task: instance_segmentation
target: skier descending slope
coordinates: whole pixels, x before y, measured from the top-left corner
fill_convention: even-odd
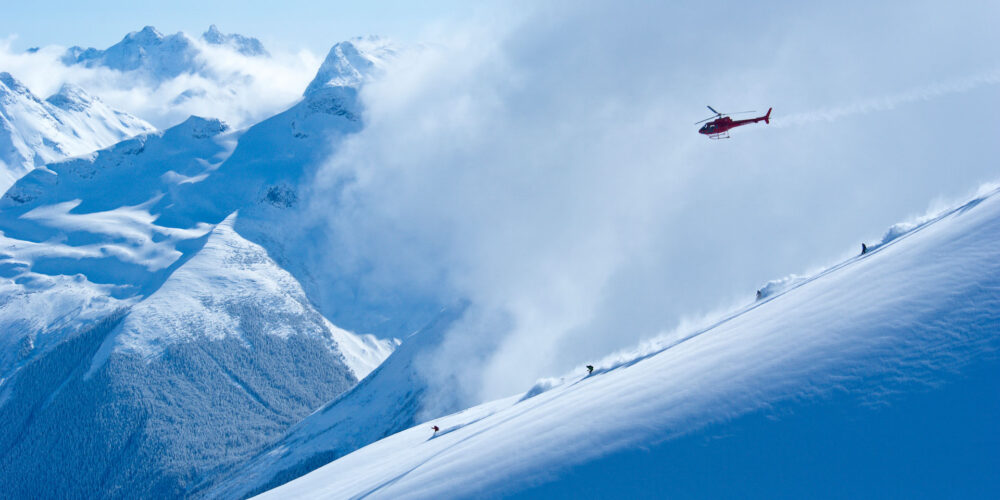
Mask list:
[[[457,429],[427,443],[425,428],[408,429],[372,444],[266,494],[260,498],[472,498],[485,496],[531,498],[563,497],[578,493],[611,498],[655,497],[674,498],[757,497],[761,498],[948,497],[998,498],[1000,482],[994,467],[1000,460],[995,421],[1000,418],[997,373],[1000,363],[1000,190],[899,233],[891,229],[875,253],[845,261],[691,334],[606,360],[599,378],[571,377],[529,398],[519,396],[491,402],[439,419],[441,427]]]

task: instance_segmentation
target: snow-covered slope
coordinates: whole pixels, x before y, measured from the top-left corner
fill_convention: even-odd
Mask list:
[[[4,191],[24,174],[37,166],[101,149],[129,137],[154,130],[152,126],[140,119],[123,112],[115,110],[76,86],[68,84],[44,101],[36,97],[30,90],[8,73],[0,73],[0,191]]]
[[[194,117],[162,132],[147,133],[92,154],[44,166],[19,179],[0,202],[0,490],[16,496],[92,497],[97,496],[179,497],[212,483],[215,473],[246,460],[275,441],[291,425],[356,384],[395,348],[396,341],[355,334],[335,327],[320,312],[298,278],[281,266],[288,258],[272,240],[265,247],[243,233],[260,236],[269,227],[287,226],[298,215],[297,202],[321,159],[348,134],[360,128],[356,87],[331,85],[309,91],[296,106],[245,131],[232,131],[221,121]]]
[[[216,220],[171,226],[157,222],[155,203],[171,203],[178,189],[218,167],[232,149],[235,137],[219,122],[195,118],[166,131],[141,135],[100,152],[35,169],[20,180],[0,200],[0,266],[3,270],[0,293],[7,307],[0,309],[0,378],[8,378],[21,366],[90,323],[136,301],[155,290],[174,269],[200,248]],[[35,348],[15,355],[15,346],[28,342]]]
[[[15,497],[44,496],[134,495],[163,497],[180,495],[213,469],[245,459],[317,406],[351,387],[372,366],[362,363],[348,364],[329,325],[308,303],[295,281],[274,264],[262,249],[236,235],[228,218],[211,232],[203,249],[181,266],[148,298],[111,316],[109,327],[71,337],[23,368],[5,388],[1,438],[5,451],[0,458],[0,484]]]
[[[391,352],[390,348],[369,335],[358,337],[333,326],[312,307],[298,283],[268,257],[264,249],[242,238],[233,230],[234,214],[215,227],[204,247],[178,269],[152,294],[131,308],[114,335],[108,337],[91,363],[87,376],[100,369],[113,352],[133,353],[143,358],[160,357],[165,346],[204,339],[218,341],[245,336],[246,322],[253,321],[266,328],[267,333],[283,339],[305,334],[314,334],[339,361],[330,363],[331,368],[344,364],[355,381],[364,378]],[[309,388],[315,392],[323,392],[321,388]]]
[[[246,226],[254,241],[279,232],[298,216],[297,200],[317,165],[345,135],[360,129],[355,86],[321,86],[306,94],[298,105],[243,132],[233,132],[221,121],[194,117],[163,132],[145,134],[89,156],[49,165],[22,178],[0,199],[0,226],[4,239],[0,260],[7,289],[0,293],[21,306],[0,310],[0,322],[8,333],[0,341],[0,352],[7,352],[32,330],[36,347],[40,338],[76,329],[75,317],[87,323],[119,306],[115,300],[138,301],[157,289],[174,269],[199,250],[212,226],[239,210],[237,227]],[[65,293],[66,287],[89,290],[108,299],[100,301],[87,299],[92,293],[69,293],[65,300],[77,295],[79,304],[55,306],[45,313],[54,296]],[[281,261],[286,261],[279,238],[266,241],[264,247]],[[89,315],[90,308],[97,308],[101,314]],[[10,365],[0,365],[1,375]]]
[[[434,320],[409,337],[377,370],[348,393],[332,401],[291,428],[283,438],[268,449],[223,475],[224,479],[204,493],[207,498],[242,498],[262,492],[291,480],[377,440],[408,428],[418,423],[426,394],[427,385],[419,366],[427,355],[439,346],[443,336],[454,320],[461,316],[461,308],[443,310]],[[436,402],[443,408],[457,408],[457,403]]]
[[[598,361],[592,375],[582,370],[559,379],[543,380],[525,394],[436,419],[388,437],[261,496],[265,498],[473,498],[486,496],[634,498],[649,497],[913,497],[922,496],[995,497],[1000,487],[994,468],[1000,457],[998,370],[1000,359],[1000,194],[995,190],[902,232],[894,228],[874,250],[790,285],[700,331],[660,339],[639,350]],[[317,446],[307,441],[290,446]]]

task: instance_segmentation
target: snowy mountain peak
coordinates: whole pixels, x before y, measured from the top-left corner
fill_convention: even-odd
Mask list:
[[[356,38],[336,44],[332,47],[314,79],[309,85],[304,94],[308,96],[325,87],[357,87],[366,81],[375,76],[383,69],[386,62],[396,54],[396,50],[388,39],[374,36]]]
[[[205,33],[203,33],[202,38],[208,42],[213,43],[220,44],[225,42],[225,36],[218,28],[215,24],[211,24]]]
[[[249,56],[269,56],[269,53],[258,39],[237,34],[225,34],[220,31],[216,25],[212,24],[206,32],[201,36],[202,40],[209,44],[229,46],[241,54]]]
[[[200,67],[195,60],[198,50],[193,40],[182,32],[164,36],[152,26],[146,26],[142,30],[129,33],[118,43],[105,50],[90,48],[85,50],[77,46],[69,48],[61,59],[66,66],[79,64],[89,67],[101,66],[120,71],[129,71],[140,70],[157,79],[170,78],[178,75],[197,71]]]
[[[214,24],[203,33],[185,33],[163,34],[151,25],[129,33],[109,47],[87,48],[75,46],[58,53],[63,65],[73,68],[68,77],[108,101],[124,106],[161,128],[169,128],[192,114],[205,114],[221,117],[236,128],[244,128],[265,118],[294,103],[314,73],[315,68],[306,58],[272,57],[259,39],[234,33],[226,33]],[[122,73],[108,80],[79,68],[100,70],[110,69]],[[108,93],[101,93],[91,85],[99,81],[113,84]],[[153,101],[121,98],[146,93]]]
[[[129,33],[118,43],[104,50],[92,48],[85,49],[75,46],[67,50],[60,60],[67,65],[83,65],[87,67],[101,66],[121,71],[142,71],[155,80],[163,80],[187,73],[201,73],[205,71],[204,63],[198,57],[202,50],[195,39],[182,32],[165,36],[152,26],[146,26],[142,30]],[[225,46],[241,54],[249,56],[270,56],[267,51],[258,39],[237,34],[224,34],[213,24],[201,37],[202,41],[210,45]]]
[[[130,40],[142,45],[148,45],[156,43],[163,40],[164,35],[158,31],[155,27],[148,25],[141,30],[136,32],[132,32],[127,35],[124,40]]]
[[[82,88],[71,83],[67,83],[62,86],[59,91],[46,99],[47,102],[59,108],[66,110],[81,111],[91,106],[95,101],[99,101],[99,99],[89,94]]]

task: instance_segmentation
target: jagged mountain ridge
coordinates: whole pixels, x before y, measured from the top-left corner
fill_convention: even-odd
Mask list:
[[[18,179],[33,168],[69,157],[93,152],[132,136],[152,131],[154,127],[141,119],[110,107],[78,86],[66,84],[55,94],[42,101],[9,73],[0,73],[0,190],[4,191]]]
[[[269,56],[270,54],[258,39],[238,34],[225,34],[220,31],[217,26],[212,24],[206,32],[202,34],[201,39],[210,44],[215,45],[226,45],[247,56]]]
[[[280,51],[273,54],[256,38],[236,33],[225,33],[213,24],[202,35],[183,33],[163,34],[151,25],[130,33],[108,48],[53,47],[51,51],[68,69],[64,76],[72,81],[162,128],[167,128],[181,122],[189,115],[210,116],[222,119],[236,128],[246,128],[289,107],[296,102],[301,87],[314,75],[313,56],[307,52],[293,53]]]
[[[196,40],[182,32],[165,36],[152,26],[146,26],[140,30],[129,33],[119,42],[103,50],[94,48],[71,47],[63,54],[61,61],[68,66],[79,65],[86,67],[104,67],[119,71],[138,71],[156,81],[162,81],[186,73],[204,73],[212,70],[199,59],[200,51]],[[201,35],[200,40],[210,45],[227,47],[245,56],[266,57],[270,55],[258,39],[237,34],[223,34],[215,25],[211,25],[207,31]]]

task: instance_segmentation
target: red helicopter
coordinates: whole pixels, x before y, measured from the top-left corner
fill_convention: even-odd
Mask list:
[[[730,138],[728,131],[733,128],[750,123],[756,123],[763,120],[768,125],[772,108],[763,116],[742,120],[734,120],[727,115],[720,113],[710,106],[706,106],[716,115],[707,119],[694,123],[696,124],[711,120],[699,129],[699,133],[706,135],[712,139]],[[729,113],[732,114],[752,113],[755,111],[741,111],[743,112]]]

